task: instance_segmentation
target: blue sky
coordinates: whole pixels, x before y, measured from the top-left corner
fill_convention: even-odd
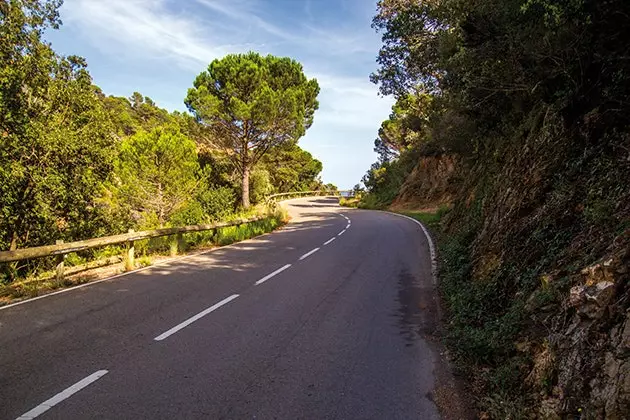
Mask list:
[[[80,55],[86,58],[95,83],[107,94],[129,97],[135,90],[152,98],[159,106],[172,110],[185,110],[183,100],[196,75],[205,69],[209,62],[226,54],[252,51],[296,58],[304,65],[307,76],[317,78],[321,87],[319,111],[315,114],[315,123],[299,144],[324,163],[323,181],[334,183],[341,188],[350,188],[359,181],[376,157],[372,149],[380,124],[390,113],[392,99],[379,97],[376,86],[370,83],[368,77],[376,68],[375,60],[380,44],[380,37],[369,27],[376,8],[376,0],[73,0],[66,0],[60,12],[64,25],[60,30],[49,33],[47,37],[59,53]]]

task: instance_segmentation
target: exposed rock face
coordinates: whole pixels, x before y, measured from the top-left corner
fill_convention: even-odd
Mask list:
[[[557,396],[546,399],[539,413],[542,418],[563,418],[568,414],[580,413],[583,419],[630,419],[630,291],[628,274],[629,252],[625,249],[615,257],[582,270],[580,284],[571,288],[564,305],[562,313],[554,319],[552,331],[548,338],[556,353]]]
[[[575,286],[571,289],[569,299],[568,306],[577,308],[578,313],[592,319],[598,319],[602,317],[615,293],[615,283],[608,281],[602,281],[591,286],[581,285]]]
[[[398,196],[392,205],[393,208],[410,207],[416,207],[420,205],[424,207],[436,206],[450,202],[452,196],[456,193],[455,184],[456,169],[459,162],[455,157],[447,155],[441,156],[422,157],[403,185]]]

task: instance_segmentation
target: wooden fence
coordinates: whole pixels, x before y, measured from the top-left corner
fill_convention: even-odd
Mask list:
[[[9,263],[24,260],[57,256],[56,275],[57,281],[63,280],[64,272],[64,261],[66,254],[101,247],[122,244],[126,245],[125,269],[129,270],[135,266],[135,241],[168,236],[173,237],[171,249],[171,254],[175,255],[184,249],[183,234],[187,233],[209,231],[225,227],[238,226],[266,219],[266,217],[256,217],[228,222],[159,229],[136,232],[131,230],[127,233],[66,243],[59,241],[54,245],[26,248],[9,251],[0,251],[0,263]],[[296,197],[320,195],[334,195],[329,192],[323,191],[307,191],[307,192],[274,194],[266,199],[269,204],[281,200]]]

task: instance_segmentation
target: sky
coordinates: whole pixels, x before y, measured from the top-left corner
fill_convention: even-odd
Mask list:
[[[85,56],[94,82],[108,95],[129,97],[135,90],[150,97],[160,106],[169,110],[186,110],[183,100],[196,75],[205,70],[211,61],[231,53],[255,52],[291,57],[302,63],[307,77],[317,79],[321,89],[319,97],[320,106],[313,125],[298,144],[324,163],[322,179],[343,189],[351,187],[358,183],[376,157],[372,147],[380,125],[389,115],[394,100],[378,96],[378,87],[369,81],[369,74],[376,70],[376,58],[380,45],[380,38],[370,26],[377,0],[66,0],[61,8],[62,28],[45,36],[59,54]]]

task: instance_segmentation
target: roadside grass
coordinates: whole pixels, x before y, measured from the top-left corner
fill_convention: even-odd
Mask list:
[[[273,231],[285,223],[280,215],[279,216],[271,217],[255,222],[243,225],[229,227],[218,229],[214,242],[219,246],[223,246],[261,235]]]
[[[356,208],[358,207],[360,200],[360,198],[350,198],[340,197],[339,204],[339,205],[343,207]]]
[[[428,227],[431,228],[434,233],[439,233],[440,227],[440,223],[443,217],[449,210],[447,206],[443,206],[433,211],[394,211],[397,213],[410,217],[419,221],[424,224]]]
[[[95,280],[112,276],[124,272],[125,246],[109,246],[85,252],[68,254],[64,262],[66,274],[62,282],[58,282],[55,277],[55,271],[50,269],[35,269],[27,276],[7,284],[0,284],[0,307],[20,300],[35,297],[64,288],[75,286]],[[258,216],[267,216],[262,220],[242,225],[222,228],[212,231],[191,233],[184,236],[185,248],[177,253],[184,254],[189,251],[197,251],[231,244],[271,232],[288,223],[289,218],[286,210],[279,206],[268,207],[263,206],[233,215],[223,221],[231,221]],[[134,269],[150,266],[156,261],[166,259],[171,255],[173,238],[163,237],[134,242],[136,254]],[[51,260],[41,263],[41,267],[50,267]]]

